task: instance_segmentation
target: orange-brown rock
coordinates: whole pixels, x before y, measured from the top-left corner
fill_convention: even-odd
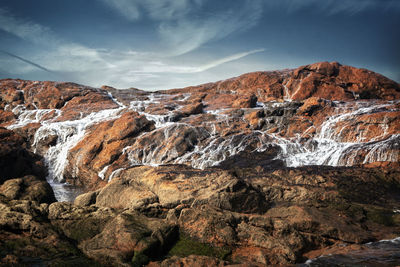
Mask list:
[[[103,122],[96,125],[89,132],[69,153],[69,164],[66,176],[68,181],[72,183],[83,184],[89,187],[97,187],[99,182],[99,172],[108,165],[115,161],[122,153],[122,149],[129,145],[141,132],[154,129],[154,123],[149,121],[143,116],[135,112],[127,112],[117,119]],[[80,176],[79,180],[75,179]]]
[[[92,113],[107,109],[111,109],[119,107],[118,105],[112,101],[108,95],[101,94],[97,92],[90,92],[83,96],[77,96],[72,99],[65,104],[61,109],[62,115],[58,120],[60,121],[78,119],[82,117],[86,116]]]
[[[183,113],[186,116],[192,115],[199,114],[203,112],[203,105],[200,101],[200,103],[195,103],[187,105],[186,105],[182,108],[179,111]]]
[[[98,89],[70,83],[36,82],[9,79],[0,81],[0,124],[14,130],[0,129],[0,262],[29,265],[36,254],[43,264],[57,264],[47,251],[54,240],[54,254],[65,256],[65,252],[86,263],[86,256],[103,265],[143,265],[151,261],[153,265],[221,265],[238,264],[260,266],[271,264],[295,264],[334,250],[334,244],[357,244],[394,237],[400,233],[399,196],[400,183],[399,164],[400,103],[391,99],[400,99],[399,84],[372,72],[334,63],[322,62],[289,70],[251,73],[223,81],[175,90],[151,93],[132,88],[122,91],[109,87]],[[49,204],[55,200],[49,186],[44,180],[43,163],[32,151],[44,156],[46,164],[55,164],[51,147],[67,144],[66,137],[60,138],[59,125],[70,127],[72,136],[84,128],[77,144],[67,152],[64,179],[71,183],[85,186],[86,193],[77,197],[74,203],[60,202]],[[319,166],[288,168],[292,154],[298,155],[296,164],[313,164],[320,159],[310,154],[314,148],[323,149],[330,144],[326,151],[338,158],[336,164],[354,166],[350,168]],[[87,124],[93,112],[111,109],[115,117]],[[176,248],[186,241],[202,248],[189,254],[176,254]],[[318,156],[324,157],[324,151],[319,151]],[[221,256],[215,251],[226,251]],[[335,151],[344,151],[338,157]],[[9,243],[14,239],[21,243]]]
[[[171,225],[160,219],[150,218],[134,212],[127,211],[118,215],[107,223],[102,231],[92,238],[84,241],[80,244],[80,247],[86,255],[104,265],[129,265],[130,263],[134,266],[141,266],[147,263],[150,257],[155,258],[163,254],[166,249],[170,244],[177,236],[177,229],[175,225]]]
[[[232,107],[235,108],[254,108],[256,105],[257,101],[257,97],[253,94],[252,95],[243,97],[244,98],[239,98],[232,103]]]
[[[8,111],[0,110],[0,125],[3,125],[3,127],[8,124],[11,124],[9,123],[17,117],[10,111]]]
[[[83,115],[93,112],[109,108],[115,108],[119,106],[109,97],[105,91],[72,83],[64,82],[45,82],[18,80],[8,79],[0,80],[0,101],[3,108],[7,105],[14,107],[18,105],[23,105],[28,109],[62,109],[65,117],[64,120],[78,118]],[[58,120],[62,120],[60,117]]]
[[[311,115],[316,111],[324,107],[327,103],[327,101],[318,97],[311,97],[307,99],[306,99],[303,104],[298,110],[298,113],[308,115],[310,116]]]
[[[167,267],[171,266],[192,267],[203,267],[214,266],[218,267],[223,266],[231,266],[230,264],[221,260],[211,257],[207,256],[191,255],[190,256],[182,258],[175,256],[172,257],[164,260],[165,261],[159,262],[151,262],[146,266],[151,267]]]
[[[48,266],[62,265],[67,266],[75,265],[80,266],[93,265],[94,263],[82,254],[71,240],[66,238],[61,231],[52,225],[48,218],[48,209],[49,205],[45,203],[40,204],[36,201],[26,200],[10,200],[0,194],[0,265],[5,266],[31,266],[39,263]]]

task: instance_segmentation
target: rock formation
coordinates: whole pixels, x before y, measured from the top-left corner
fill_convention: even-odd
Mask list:
[[[151,92],[132,89],[119,90],[105,85],[99,89],[71,83],[25,81],[8,79],[0,81],[0,262],[5,265],[47,265],[98,264],[106,266],[224,266],[238,264],[261,266],[272,264],[293,264],[333,252],[344,246],[350,251],[363,248],[364,243],[400,236],[400,164],[400,85],[376,73],[336,63],[322,62],[289,70],[251,73],[223,81],[179,89]],[[67,190],[72,184],[85,191],[72,202],[62,202],[60,191]]]

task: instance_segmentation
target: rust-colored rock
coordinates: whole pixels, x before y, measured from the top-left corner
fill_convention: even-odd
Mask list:
[[[304,100],[313,96],[331,100],[378,99],[394,100],[400,98],[400,88],[399,84],[381,75],[365,69],[359,69],[354,67],[342,65],[336,62],[321,62],[300,67],[293,70],[288,70],[265,72],[258,72],[250,73],[226,80],[197,86],[188,87],[181,90],[170,90],[165,92],[171,93],[182,92],[192,92],[212,94],[218,93],[210,102],[209,97],[204,98],[206,103],[211,102],[215,102],[215,98],[221,98],[219,102],[232,103],[234,96],[247,97],[253,94],[262,102],[274,99],[281,99]],[[227,101],[229,95],[231,100]]]
[[[82,184],[93,188],[98,187],[101,182],[99,178],[99,173],[108,165],[115,161],[122,153],[122,149],[129,145],[135,137],[142,132],[152,130],[154,126],[153,122],[148,121],[145,117],[135,112],[125,112],[120,118],[100,123],[94,126],[84,139],[77,144],[69,153],[69,159],[70,165],[67,169],[66,177],[68,181],[77,184]],[[75,179],[79,176],[80,180]]]

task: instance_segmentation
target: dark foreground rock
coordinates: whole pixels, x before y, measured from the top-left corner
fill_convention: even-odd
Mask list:
[[[40,178],[44,179],[46,172],[44,165],[41,161],[41,157],[31,152],[25,141],[23,137],[13,131],[0,127],[0,184],[11,178],[15,178],[27,175],[34,175]]]
[[[291,264],[305,261],[309,255],[320,255],[324,249],[340,244],[360,244],[386,238],[394,238],[400,234],[400,216],[393,211],[400,205],[398,196],[400,191],[400,172],[396,169],[324,168],[312,167],[293,169],[280,169],[268,171],[250,168],[233,168],[229,171],[216,169],[203,171],[175,165],[158,167],[136,167],[124,171],[101,190],[82,195],[76,199],[75,204],[83,206],[91,205],[133,210],[150,217],[165,218],[170,223],[179,225],[180,232],[199,242],[217,248],[224,248],[229,251],[223,259],[229,263],[276,264]],[[200,267],[206,259],[171,259],[157,264],[177,263],[184,264],[197,260]],[[218,261],[212,264],[226,264]]]
[[[74,203],[56,202],[49,205],[47,199],[28,197],[24,194],[16,194],[11,190],[18,179],[10,180],[2,185],[0,199],[1,262],[9,264],[99,264],[103,266],[139,266],[146,264],[153,266],[224,266],[238,264],[261,266],[272,264],[295,264],[331,251],[336,247],[348,246],[400,236],[400,216],[393,211],[400,206],[400,172],[396,169],[325,168],[313,167],[290,169],[265,170],[252,168],[198,170],[184,166],[174,165],[157,167],[138,167],[127,169],[102,189],[79,196]]]

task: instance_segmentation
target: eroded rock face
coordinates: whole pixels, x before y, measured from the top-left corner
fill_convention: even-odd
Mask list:
[[[9,105],[9,108],[19,105],[23,105],[28,109],[34,109],[35,107],[39,109],[59,109],[70,110],[78,113],[83,111],[88,112],[92,112],[97,109],[98,110],[106,109],[112,107],[116,107],[116,104],[108,96],[97,89],[80,85],[74,83],[48,82],[27,81],[15,79],[4,79],[0,81],[2,105],[4,106]],[[69,117],[70,119],[74,117]]]
[[[393,238],[396,233],[400,233],[399,216],[392,211],[400,204],[398,197],[400,185],[399,170],[395,168],[377,169],[308,167],[293,169],[266,170],[262,168],[233,168],[228,171],[219,169],[197,170],[184,166],[174,165],[155,167],[140,166],[124,170],[105,187],[81,196],[75,201],[76,205],[64,202],[40,205],[37,199],[25,200],[12,200],[12,185],[21,183],[18,179],[10,180],[2,186],[0,192],[9,198],[2,198],[2,212],[20,212],[10,217],[4,214],[4,224],[12,224],[16,231],[30,231],[31,227],[38,229],[55,229],[46,232],[39,243],[33,243],[35,253],[42,257],[39,247],[44,246],[49,234],[59,244],[53,249],[63,254],[63,244],[75,251],[75,258],[86,259],[69,241],[65,240],[59,233],[73,241],[85,255],[101,264],[128,266],[151,261],[154,266],[177,262],[184,264],[197,261],[201,264],[214,263],[228,266],[230,262],[217,257],[185,256],[162,259],[178,239],[178,230],[201,243],[209,244],[210,248],[224,248],[233,262],[256,265],[297,263],[305,260],[308,255],[319,255],[324,249],[339,244],[358,244],[386,238]],[[6,252],[3,260],[19,259],[20,255],[31,255],[18,245],[16,252]],[[11,233],[3,231],[4,236],[9,238]],[[22,239],[20,235],[15,234],[13,238]],[[203,255],[202,250],[193,252]],[[13,218],[13,222],[6,221]]]
[[[51,187],[45,180],[41,180],[34,176],[30,175],[21,178],[11,179],[4,182],[0,187],[0,193],[10,199],[17,200],[15,199],[35,201],[39,203],[47,203],[49,204],[56,201],[53,191]]]
[[[99,177],[99,173],[122,155],[124,148],[133,142],[140,133],[154,129],[154,123],[146,119],[146,117],[135,112],[127,112],[117,119],[103,122],[93,126],[88,134],[75,146],[69,152],[68,158],[69,162],[65,175],[68,181],[75,184],[82,184],[89,187],[96,187],[99,179],[105,177]],[[77,181],[74,179],[78,176],[82,178]],[[84,176],[86,180],[82,179]]]
[[[214,166],[228,167],[233,162],[244,167],[254,165],[254,159],[265,167],[316,165],[352,166],[377,162],[398,162],[400,150],[398,144],[400,106],[398,101],[388,101],[399,97],[399,85],[376,73],[334,63],[323,62],[283,71],[250,73],[224,81],[180,89],[151,93],[135,89],[119,90],[105,86],[101,90],[70,83],[36,82],[17,80],[2,80],[0,85],[2,89],[3,125],[15,131],[25,139],[33,151],[43,156],[54,179],[93,188],[102,187],[123,169],[138,165],[183,164],[202,169]],[[267,161],[259,155],[272,156]]]
[[[106,225],[103,231],[91,239],[85,241],[80,246],[84,253],[99,262],[105,265],[124,265],[129,266],[134,265],[140,265],[147,262],[150,257],[155,258],[162,255],[167,246],[171,241],[176,239],[177,234],[177,229],[175,225],[169,225],[161,220],[146,217],[137,213],[127,212],[123,212],[117,216]],[[149,258],[146,260],[142,258]]]
[[[156,262],[152,262],[147,266],[152,267],[159,267],[180,266],[188,267],[190,266],[197,267],[218,266],[229,266],[230,264],[221,260],[206,256],[190,255],[190,256],[182,258],[176,257],[172,257],[161,262],[162,263]]]
[[[250,185],[234,177],[226,171],[216,170],[201,171],[182,166],[167,166],[158,168],[148,167],[138,167],[126,170],[121,173],[119,178],[112,181],[98,192],[96,199],[96,205],[120,208],[128,208],[139,209],[157,204],[160,209],[168,209],[183,205],[200,206],[205,203],[220,208],[233,211],[238,211],[246,213],[259,213],[264,211],[268,208],[268,203],[265,199],[262,194]],[[80,200],[76,202],[79,204]]]

